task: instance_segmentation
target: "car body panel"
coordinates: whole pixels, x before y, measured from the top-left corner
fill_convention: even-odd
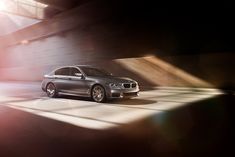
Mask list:
[[[93,87],[97,84],[102,86],[105,90],[105,94],[107,98],[114,98],[133,97],[138,96],[139,88],[138,84],[135,80],[128,78],[112,76],[113,75],[95,76],[89,76],[78,66],[65,66],[67,67],[63,67],[56,69],[49,74],[48,75],[44,75],[44,78],[41,85],[42,85],[42,90],[45,91],[47,87],[48,83],[53,83],[55,86],[59,94],[74,95],[89,97],[91,96],[91,92]],[[66,68],[70,69],[69,75],[57,75],[56,72],[61,70],[62,72],[63,68],[67,70]],[[78,76],[74,76],[74,74],[71,74],[71,68],[77,68],[72,71],[78,69],[81,73],[81,77],[79,73]],[[91,68],[98,69],[90,66],[81,66],[82,67],[87,67]],[[111,86],[111,84],[119,85],[117,87],[115,86]]]

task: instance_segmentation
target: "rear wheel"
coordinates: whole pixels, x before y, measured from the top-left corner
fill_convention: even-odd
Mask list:
[[[46,92],[48,96],[49,97],[53,98],[57,97],[57,91],[55,85],[53,83],[49,83],[46,88]]]
[[[92,99],[96,102],[105,102],[106,101],[106,97],[105,90],[101,85],[95,85],[92,89],[92,95],[91,93]]]

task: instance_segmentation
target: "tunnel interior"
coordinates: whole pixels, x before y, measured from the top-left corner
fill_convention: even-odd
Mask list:
[[[214,156],[227,156],[233,152],[232,145],[234,139],[233,119],[235,79],[234,71],[235,63],[234,45],[235,27],[233,20],[234,16],[234,6],[232,2],[216,3],[211,4],[171,3],[150,2],[126,0],[113,1],[107,0],[31,0],[27,1],[23,0],[9,1],[0,0],[5,3],[10,3],[20,9],[3,9],[0,2],[0,116],[0,156],[144,156],[197,156],[201,155]],[[73,65],[90,65],[105,69],[115,76],[130,77],[137,81],[140,87],[140,97],[128,100],[114,100],[107,103],[96,104],[89,99],[71,96],[62,96],[57,99],[48,99],[42,91],[40,86],[45,74],[49,73],[55,68]],[[36,12],[40,5],[44,6],[40,15]],[[31,15],[27,8],[31,6]]]

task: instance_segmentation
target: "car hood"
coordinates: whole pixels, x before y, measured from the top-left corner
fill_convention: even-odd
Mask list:
[[[135,80],[125,77],[108,76],[89,76],[90,79],[94,79],[96,80],[103,81],[111,83],[131,83],[136,82]]]

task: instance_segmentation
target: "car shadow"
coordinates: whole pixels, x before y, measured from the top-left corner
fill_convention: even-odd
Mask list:
[[[108,99],[106,103],[106,104],[110,104],[125,105],[147,105],[157,103],[157,101],[144,99]],[[65,95],[61,95],[60,97],[59,95],[59,98],[68,99],[74,100],[85,101],[89,101],[93,102],[93,100],[91,98],[87,97],[70,96]]]
[[[58,97],[58,98],[67,99],[75,100],[86,101],[93,101],[91,98],[87,97],[71,96],[69,95],[61,95],[59,96]]]
[[[157,101],[144,99],[112,99],[106,102],[109,104],[113,104],[126,105],[147,105],[157,103]]]

